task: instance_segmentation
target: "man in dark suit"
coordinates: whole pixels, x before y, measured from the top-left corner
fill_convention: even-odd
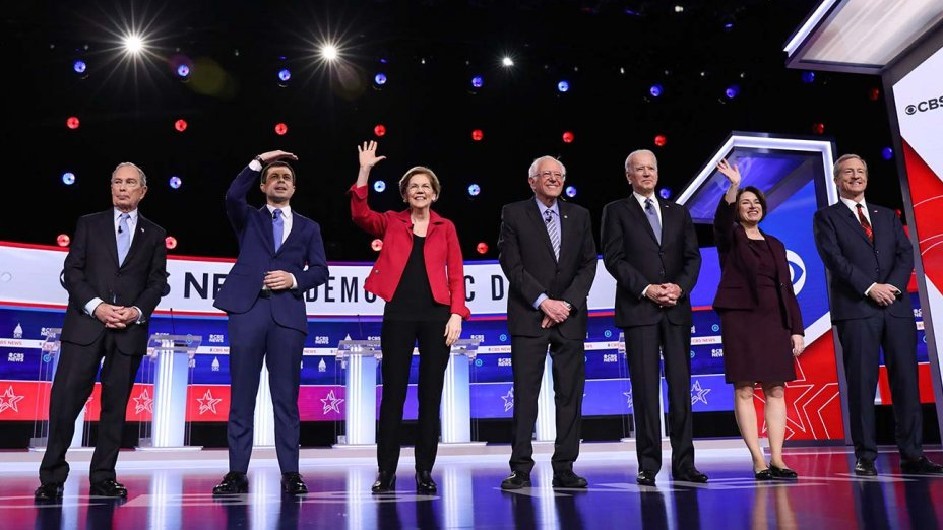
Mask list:
[[[147,345],[149,318],[165,292],[167,286],[165,230],[138,213],[137,206],[147,192],[146,175],[132,162],[123,162],[116,167],[111,177],[112,209],[83,216],[78,221],[64,265],[64,285],[70,295],[61,335],[62,347],[50,398],[48,445],[40,467],[41,486],[34,492],[36,501],[55,501],[61,498],[69,467],[65,455],[74,433],[74,423],[93,389],[100,367],[102,390],[98,440],[90,463],[89,494],[113,497],[127,497],[127,489],[116,480],[115,466],[120,448],[128,400]]]
[[[698,278],[701,260],[693,223],[689,213],[682,205],[661,200],[655,193],[658,175],[656,158],[650,150],[636,150],[625,161],[626,177],[633,191],[631,196],[606,204],[602,217],[602,241],[605,266],[617,282],[615,301],[615,324],[624,331],[632,390],[639,470],[636,481],[642,485],[654,485],[656,475],[662,465],[662,451],[659,410],[659,348],[663,357],[669,399],[669,432],[672,448],[672,475],[675,480],[706,482],[709,478],[694,467],[690,385],[690,351],[692,316],[690,294]]]
[[[248,489],[247,471],[252,449],[255,404],[263,359],[269,371],[269,383],[274,411],[276,455],[282,475],[282,491],[289,494],[307,494],[307,488],[299,472],[300,418],[298,404],[300,373],[304,342],[307,335],[307,317],[304,293],[327,281],[328,271],[319,224],[291,209],[290,200],[296,189],[295,171],[283,159],[297,160],[295,154],[277,149],[257,155],[230,185],[225,200],[227,213],[239,240],[239,255],[223,286],[216,296],[214,306],[229,314],[231,402],[228,426],[229,472],[213,490],[214,494],[246,493]],[[246,196],[261,172],[260,188],[266,198],[266,205],[257,209],[247,203]]]
[[[530,472],[534,465],[531,437],[538,413],[538,400],[548,347],[552,360],[556,415],[556,441],[552,459],[554,487],[585,488],[588,482],[571,470],[579,452],[582,397],[585,379],[584,344],[587,328],[587,298],[595,273],[597,257],[592,235],[590,215],[585,208],[559,200],[566,178],[565,168],[560,161],[550,156],[543,156],[533,161],[528,172],[528,181],[535,197],[504,206],[498,247],[500,264],[509,282],[507,321],[512,340],[513,402],[511,473],[501,484],[502,489],[515,489],[530,486]]]
[[[922,414],[919,394],[916,352],[917,339],[915,318],[910,298],[904,291],[914,266],[913,249],[896,214],[890,209],[865,202],[864,195],[869,180],[866,162],[858,155],[846,154],[837,159],[833,167],[833,178],[840,195],[839,202],[817,211],[814,217],[814,234],[816,246],[829,273],[829,296],[831,319],[836,328],[844,365],[851,432],[857,461],[854,470],[857,475],[876,476],[874,461],[877,456],[874,401],[878,378],[879,353],[883,349],[891,389],[896,426],[896,438],[901,457],[900,469],[905,473],[926,474],[943,474],[943,467],[928,460],[922,452]]]

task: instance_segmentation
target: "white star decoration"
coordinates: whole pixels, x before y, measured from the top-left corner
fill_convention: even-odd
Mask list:
[[[506,412],[510,411],[513,407],[513,401],[514,395],[513,386],[505,395],[501,396],[504,401],[504,411]]]
[[[135,403],[135,414],[140,414],[145,411],[151,413],[153,412],[152,408],[153,400],[149,396],[147,389],[146,388],[136,397],[132,398]]]
[[[209,411],[216,415],[216,405],[222,401],[222,399],[214,398],[209,390],[207,390],[202,398],[197,398],[197,400],[200,404],[199,409],[199,414],[201,415]]]
[[[13,392],[12,384],[0,397],[0,413],[1,413],[9,409],[14,412],[18,412],[17,403],[25,397],[21,395],[15,395]]]
[[[700,381],[695,381],[691,388],[691,402],[693,406],[696,402],[701,402],[706,405],[709,404],[705,396],[712,390],[708,388],[702,388]]]
[[[323,406],[323,414],[326,414],[331,411],[340,414],[341,412],[339,408],[340,404],[344,402],[344,399],[340,399],[335,397],[334,390],[330,390],[326,396],[326,397],[321,399]]]
[[[632,409],[633,407],[633,398],[632,394],[631,389],[630,390],[622,393],[626,398],[626,404],[628,409]]]

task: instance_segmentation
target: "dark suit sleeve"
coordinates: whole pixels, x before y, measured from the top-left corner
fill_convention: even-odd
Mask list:
[[[142,319],[148,319],[160,301],[164,293],[167,283],[167,266],[166,231],[156,225],[152,225],[153,241],[149,242],[153,245],[152,258],[148,270],[148,276],[145,288],[131,305],[139,308],[142,313]]]
[[[715,212],[713,223],[713,232],[718,254],[725,254],[729,252],[733,244],[735,219],[734,210],[736,203],[732,204],[726,202],[725,196],[722,196]],[[720,266],[723,267],[723,262]]]
[[[867,289],[874,283],[870,275],[864,273],[858,266],[847,259],[842,253],[838,241],[838,234],[834,222],[834,216],[828,214],[828,208],[816,212],[813,219],[814,239],[818,251],[826,267],[830,271],[833,281],[840,281],[852,286],[855,292],[864,297]]]
[[[895,256],[894,265],[887,278],[887,282],[897,288],[902,292],[906,291],[910,276],[914,268],[914,258],[913,247],[903,229],[903,227],[897,215],[891,211],[891,215],[895,237]]]
[[[580,262],[579,267],[572,281],[562,294],[561,298],[572,305],[575,311],[579,311],[583,309],[596,272],[597,262],[597,257],[595,245],[592,234],[591,221],[587,211],[580,217],[583,225],[580,231],[582,243],[580,251]]]
[[[88,260],[89,217],[81,217],[76,224],[76,228],[69,246],[69,250],[64,263],[64,283],[71,300],[79,304],[78,308],[84,315],[85,311],[84,305],[99,295],[87,280],[86,271]]]
[[[295,273],[295,277],[298,284],[296,289],[303,292],[318,286],[326,282],[329,274],[323,243],[318,223],[308,220],[311,225],[311,234],[307,242],[306,257],[306,261],[307,269]]]
[[[629,263],[625,254],[625,236],[621,219],[627,213],[622,211],[623,205],[619,201],[605,205],[602,216],[601,241],[603,249],[604,264],[619,285],[624,286],[635,296],[640,298],[643,290],[650,283],[645,276]]]
[[[244,228],[248,218],[253,209],[248,203],[246,199],[247,195],[253,184],[257,182],[260,173],[251,169],[248,166],[242,170],[231,184],[227,191],[225,198],[225,205],[227,214],[237,234],[241,234]]]
[[[682,259],[683,261],[682,269],[674,282],[680,286],[683,292],[682,296],[689,296],[695,285],[699,274],[701,263],[701,257],[698,244],[697,237],[692,218],[686,208],[681,207],[684,216],[683,225],[684,242]]]
[[[527,236],[519,232],[519,216],[516,216],[511,204],[502,208],[502,220],[498,242],[499,254],[499,262],[505,275],[509,282],[509,288],[519,292],[527,303],[531,304],[536,301],[539,295],[546,292],[547,288],[524,269],[518,238]]]

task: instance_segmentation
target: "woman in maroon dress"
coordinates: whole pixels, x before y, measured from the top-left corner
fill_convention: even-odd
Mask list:
[[[784,383],[796,379],[794,360],[804,349],[804,326],[792,282],[784,245],[778,240],[761,231],[758,225],[767,212],[765,195],[755,187],[740,188],[741,176],[737,167],[722,159],[716,168],[728,179],[730,186],[718,205],[714,221],[714,231],[720,262],[721,276],[713,306],[720,316],[725,363],[726,380],[735,386],[735,415],[742,436],[752,456],[755,478],[760,481],[775,478],[797,478],[797,473],[786,466],[782,459],[782,449],[786,423]],[[765,417],[770,449],[770,461],[768,466],[759,445],[756,411],[754,405],[754,388],[758,382],[765,397]]]

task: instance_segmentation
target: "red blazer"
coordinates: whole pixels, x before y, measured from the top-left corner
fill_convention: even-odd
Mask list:
[[[713,303],[713,309],[750,310],[758,306],[758,297],[755,271],[758,266],[757,258],[750,248],[745,230],[740,223],[735,221],[735,213],[736,203],[729,205],[723,196],[714,217],[714,233],[720,262],[721,276]],[[784,245],[778,239],[763,233],[776,264],[777,282],[780,288],[780,303],[785,319],[784,323],[794,335],[804,335],[804,329],[800,310],[792,282]]]
[[[383,246],[378,259],[364,285],[365,289],[388,302],[392,299],[412,250],[413,238],[413,227],[409,210],[397,212],[391,211],[380,213],[371,210],[367,202],[367,186],[350,188],[352,218],[357,225],[373,236],[382,238]],[[448,306],[451,313],[460,315],[465,320],[471,315],[465,304],[463,260],[454,224],[430,209],[430,218],[424,250],[426,271],[435,302]]]

